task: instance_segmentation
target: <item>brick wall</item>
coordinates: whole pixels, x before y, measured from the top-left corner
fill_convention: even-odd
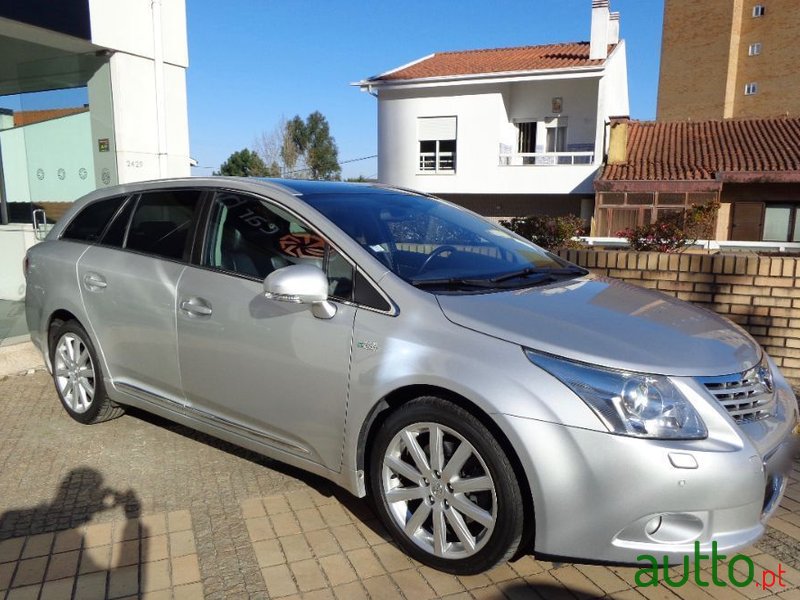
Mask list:
[[[800,288],[797,284],[800,277],[800,258],[732,255],[674,254],[642,252],[592,250],[561,250],[558,254],[569,261],[589,269],[598,274],[618,278],[643,287],[655,289],[712,310],[741,325],[761,344],[781,368],[794,387],[800,386]]]

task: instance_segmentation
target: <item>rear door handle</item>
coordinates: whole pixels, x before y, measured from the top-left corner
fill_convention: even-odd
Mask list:
[[[191,297],[180,302],[180,308],[183,312],[192,316],[210,316],[212,313],[212,308],[209,302],[201,298],[195,297]]]
[[[93,272],[89,272],[84,275],[83,279],[84,285],[88,291],[99,291],[107,287],[107,283],[105,278],[101,275]]]

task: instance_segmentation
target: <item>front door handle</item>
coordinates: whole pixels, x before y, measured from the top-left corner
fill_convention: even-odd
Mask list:
[[[102,275],[96,273],[90,272],[84,275],[83,279],[84,285],[88,291],[99,291],[107,287],[107,283],[105,279]]]
[[[180,309],[185,313],[192,316],[210,316],[212,313],[212,308],[209,302],[201,298],[196,297],[192,297],[182,301],[180,304]]]

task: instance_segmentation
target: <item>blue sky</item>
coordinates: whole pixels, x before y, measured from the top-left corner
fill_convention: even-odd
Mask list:
[[[327,117],[342,161],[376,154],[376,99],[348,84],[438,51],[515,46],[589,39],[591,0],[542,0],[376,1],[268,0],[187,0],[190,67],[187,75],[191,152],[202,168],[194,169],[195,174],[209,174],[234,151],[252,146],[259,133],[272,130],[281,117],[304,116],[317,109]],[[611,0],[611,9],[621,13],[621,30],[627,44],[631,114],[635,119],[655,118],[663,4],[663,0]],[[375,158],[343,165],[343,176],[375,176],[377,169]]]

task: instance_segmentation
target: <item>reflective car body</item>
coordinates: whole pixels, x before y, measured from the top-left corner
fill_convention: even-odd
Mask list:
[[[77,202],[43,241],[28,252],[27,316],[32,339],[51,368],[50,329],[54,318],[70,315],[84,325],[98,351],[110,398],[123,405],[133,405],[323,476],[361,497],[367,493],[366,466],[373,425],[382,413],[419,394],[437,394],[463,405],[486,422],[520,471],[527,518],[535,522],[534,551],[552,556],[631,563],[643,554],[676,558],[693,551],[695,540],[707,551],[715,540],[721,553],[749,545],[763,533],[766,520],[780,500],[795,442],[797,399],[775,365],[745,331],[709,311],[621,282],[576,272],[533,284],[460,292],[449,277],[440,286],[413,285],[387,265],[383,249],[345,224],[326,202],[343,202],[357,213],[365,203],[412,193],[378,186],[222,178],[196,178],[125,185],[96,192]],[[264,294],[262,278],[246,274],[253,259],[243,249],[224,250],[224,239],[215,246],[208,225],[212,199],[222,193],[257,198],[309,225],[355,270],[348,298],[330,297],[328,312]],[[72,221],[88,205],[112,197],[130,198],[161,190],[194,191],[198,202],[179,255],[169,259],[126,247],[110,247],[101,240],[64,238]],[[672,439],[622,430],[571,379],[574,374],[667,387],[697,418],[697,436]],[[316,238],[289,230],[283,250],[314,258]],[[235,263],[209,268],[210,255],[225,254]],[[271,256],[271,268],[279,274],[282,262]],[[256,220],[252,224],[270,233],[270,224]],[[134,226],[121,235],[129,246]],[[494,233],[520,244],[512,233]],[[749,403],[735,401],[742,389]],[[420,202],[447,204],[425,197]]]

